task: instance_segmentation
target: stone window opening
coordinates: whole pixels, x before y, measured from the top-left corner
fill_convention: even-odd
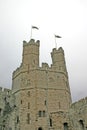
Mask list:
[[[30,124],[30,113],[27,113],[27,124]]]
[[[52,127],[52,119],[50,117],[50,127]]]
[[[33,60],[33,64],[35,64],[35,60]]]
[[[40,118],[41,117],[46,117],[46,113],[45,110],[41,111],[41,110],[38,112]]]
[[[81,130],[84,130],[84,125],[83,120],[79,120]]]
[[[39,117],[43,116],[42,115],[42,111],[39,111]]]
[[[2,111],[1,107],[0,110],[0,116],[2,112]]]
[[[19,122],[19,116],[17,116],[17,125]]]
[[[64,123],[64,130],[68,130],[68,123],[66,123],[68,122]]]
[[[47,116],[46,115],[45,111],[43,111],[43,117]]]
[[[23,103],[21,99],[21,105]]]
[[[47,101],[45,99],[44,104],[45,105],[47,105]]]
[[[29,93],[27,93],[30,98],[30,91],[27,92]]]
[[[28,109],[30,109],[30,103],[28,101]]]

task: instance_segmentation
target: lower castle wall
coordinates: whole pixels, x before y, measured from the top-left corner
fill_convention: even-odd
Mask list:
[[[52,122],[53,124],[52,128],[56,130],[87,130],[87,97],[85,98],[80,100],[72,104],[68,112],[58,111],[60,112],[51,113]],[[64,124],[68,124],[65,126],[64,126]],[[67,127],[65,128],[63,127]]]

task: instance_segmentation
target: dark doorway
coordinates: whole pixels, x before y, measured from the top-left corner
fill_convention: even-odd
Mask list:
[[[68,123],[64,123],[64,130],[68,130]]]
[[[39,126],[38,130],[42,130],[41,126],[40,128]]]
[[[81,130],[84,130],[84,125],[83,120],[81,120],[79,121]]]

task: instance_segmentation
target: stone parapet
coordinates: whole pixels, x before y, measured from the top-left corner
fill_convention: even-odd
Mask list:
[[[78,109],[82,107],[87,106],[87,97],[84,98],[79,100],[79,101],[72,103],[71,108],[74,109]]]

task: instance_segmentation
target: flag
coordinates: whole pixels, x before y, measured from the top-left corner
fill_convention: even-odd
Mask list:
[[[38,31],[39,28],[35,26],[32,26],[32,29],[37,29]]]
[[[54,36],[57,38],[63,38],[61,36],[57,35]]]

